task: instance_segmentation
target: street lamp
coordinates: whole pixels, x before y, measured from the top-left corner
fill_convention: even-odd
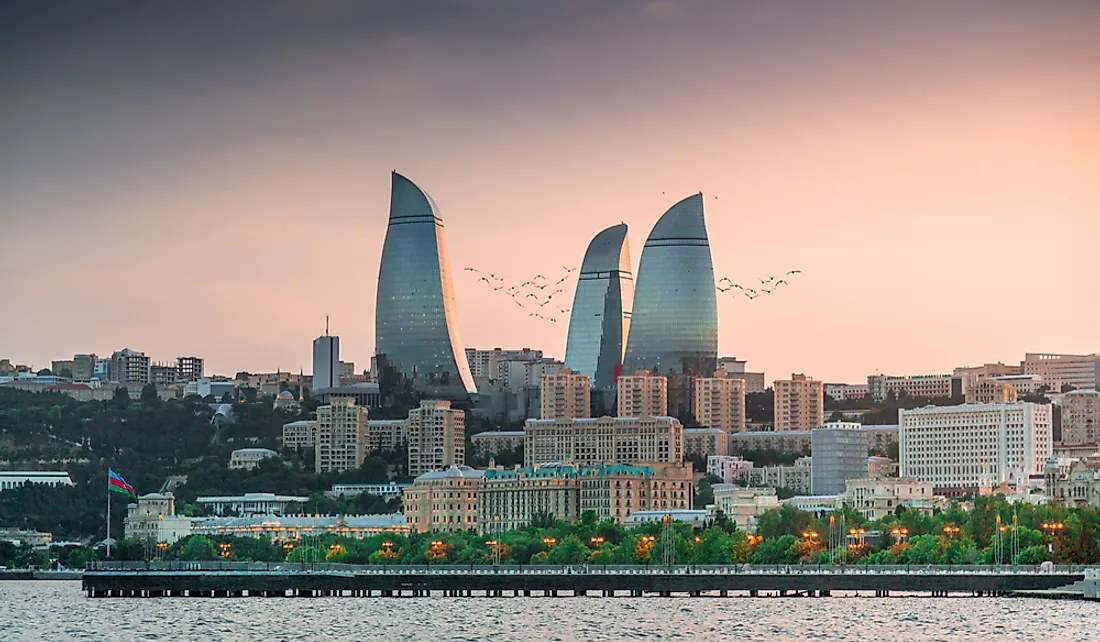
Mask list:
[[[590,540],[594,546],[598,547],[604,543],[605,538],[601,536],[594,536],[590,538]]]
[[[544,545],[549,546],[555,545],[558,539],[551,537],[545,537],[541,540]]]
[[[156,546],[158,550],[158,558],[163,559],[165,552],[168,547],[167,542],[161,541],[162,542],[157,542]]]
[[[959,534],[961,532],[961,528],[957,526],[951,525],[946,525],[943,527],[943,531],[948,537]]]
[[[892,529],[891,533],[897,543],[906,540],[909,532],[907,528],[900,528],[896,527]]]
[[[231,554],[231,544],[227,543],[220,543],[219,545],[220,553],[221,558],[229,558]]]

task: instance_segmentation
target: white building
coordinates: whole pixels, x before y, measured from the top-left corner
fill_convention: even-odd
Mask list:
[[[164,542],[171,544],[191,534],[191,521],[188,517],[176,515],[174,497],[172,493],[151,493],[139,497],[136,503],[129,504],[124,522],[124,535],[126,539],[150,542]]]
[[[931,485],[912,478],[862,478],[847,480],[844,495],[844,503],[858,511],[868,520],[877,520],[896,512],[899,507],[925,514],[931,514],[933,507],[933,490]]]
[[[1027,353],[1021,364],[1022,373],[1041,376],[1052,392],[1060,392],[1063,386],[1071,386],[1076,389],[1100,389],[1100,353],[1080,355],[1035,353]]]
[[[185,396],[190,396],[194,395],[204,398],[211,395],[217,401],[221,401],[227,393],[232,397],[235,395],[236,385],[234,381],[226,380],[216,380],[204,377],[186,383]]]
[[[739,471],[752,468],[754,464],[738,456],[716,455],[712,455],[707,458],[707,468],[706,472],[717,477],[724,483],[733,483]]]
[[[486,431],[471,436],[471,444],[475,451],[483,456],[489,456],[508,450],[514,451],[522,447],[525,439],[525,431]]]
[[[334,534],[355,539],[361,539],[383,533],[407,534],[411,530],[402,514],[380,514],[373,515],[317,516],[281,516],[262,515],[221,518],[194,518],[193,523],[193,533],[209,536],[225,535],[247,537],[266,537],[279,543],[314,542],[317,536]]]
[[[1052,452],[1051,406],[1024,402],[988,404],[967,404],[945,407],[929,406],[900,412],[900,477],[917,477],[937,489],[968,490],[1005,484],[1026,484],[1030,475],[1043,473],[1045,460]]]
[[[271,457],[277,457],[279,454],[272,450],[264,448],[245,448],[233,450],[227,467],[232,470],[238,469],[249,470],[257,468],[262,460]]]
[[[752,467],[739,470],[736,474],[736,479],[750,487],[783,488],[800,494],[811,492],[813,466],[811,457],[801,457],[792,465],[782,466]]]
[[[844,401],[850,399],[862,399],[869,396],[869,388],[868,384],[825,383],[823,387],[824,395],[831,398],[835,401]]]
[[[366,484],[335,484],[325,494],[332,498],[351,498],[363,494],[373,495],[387,500],[401,498],[404,490],[410,484],[399,484],[394,482]]]
[[[240,496],[220,496],[198,497],[196,503],[211,513],[217,515],[235,515],[239,516],[256,515],[281,515],[286,513],[288,506],[296,505],[299,511],[308,501],[308,497],[300,496],[277,495],[273,493],[247,493]]]
[[[0,491],[13,489],[28,484],[42,484],[50,486],[73,486],[74,484],[66,471],[0,471]]]
[[[714,504],[707,506],[708,519],[715,519],[720,512],[737,525],[738,529],[750,532],[755,531],[756,520],[764,511],[780,507],[775,488],[744,488],[731,484],[717,484],[712,487],[714,494]]]

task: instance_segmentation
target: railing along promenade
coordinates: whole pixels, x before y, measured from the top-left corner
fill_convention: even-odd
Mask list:
[[[333,563],[193,562],[101,562],[90,566],[83,576],[83,588],[91,597],[228,596],[349,596],[370,597],[475,596],[652,595],[805,595],[828,596],[833,591],[850,591],[885,596],[892,592],[925,593],[942,597],[950,594],[1003,595],[1014,591],[1058,588],[1083,580],[1087,566],[881,565],[820,566],[814,565],[495,565],[358,565]]]

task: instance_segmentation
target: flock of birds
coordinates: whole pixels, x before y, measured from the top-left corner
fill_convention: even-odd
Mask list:
[[[516,306],[527,311],[529,317],[557,324],[560,315],[567,315],[571,309],[560,304],[563,295],[568,295],[567,290],[562,287],[578,269],[563,266],[563,274],[555,280],[539,273],[527,280],[517,283],[491,272],[486,272],[467,266],[464,271],[476,275],[478,284],[483,283],[494,292],[509,297]],[[736,283],[728,277],[721,277],[715,286],[719,293],[741,294],[751,301],[764,295],[774,293],[781,285],[790,285],[788,278],[801,274],[801,270],[790,270],[780,276],[757,277],[757,282],[749,286]]]
[[[776,291],[780,285],[790,285],[786,278],[800,274],[802,270],[789,270],[781,277],[773,276],[769,276],[765,278],[758,277],[759,284],[754,288],[735,283],[727,277],[720,278],[716,286],[719,293],[731,292],[733,290],[737,290],[747,298],[753,300],[765,294],[770,294]]]
[[[555,280],[540,274],[519,283],[510,283],[508,279],[493,273],[483,272],[475,268],[468,267],[463,270],[478,275],[477,282],[486,284],[492,291],[511,298],[514,304],[529,312],[530,317],[554,323],[558,322],[557,314],[568,314],[571,309],[560,305],[561,295],[568,293],[562,286],[578,268],[563,267],[564,274]]]

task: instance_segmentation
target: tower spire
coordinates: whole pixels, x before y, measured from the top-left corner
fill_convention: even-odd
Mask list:
[[[326,315],[325,334],[325,336],[329,336],[329,317],[330,316]]]

